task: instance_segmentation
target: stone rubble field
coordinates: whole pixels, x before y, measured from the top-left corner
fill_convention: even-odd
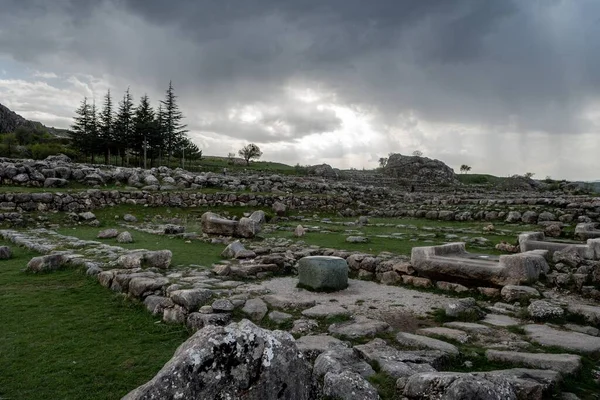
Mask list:
[[[517,193],[464,190],[406,192],[404,187],[364,186],[359,182],[320,178],[231,176],[159,168],[148,171],[120,168],[108,170],[77,165],[59,159],[33,163],[3,163],[0,173],[4,183],[51,187],[50,179],[74,180],[95,185],[114,183],[131,186],[105,190],[101,187],[71,192],[15,192],[0,194],[3,227],[0,236],[7,242],[39,252],[24,269],[24,273],[49,273],[66,267],[80,270],[103,286],[130,301],[141,303],[160,323],[185,325],[191,334],[153,379],[130,392],[125,399],[191,398],[302,399],[496,399],[594,398],[600,388],[600,240],[596,234],[600,213],[600,198],[559,192],[522,191]],[[198,260],[193,263],[174,263],[179,255],[168,243],[187,245],[185,252]],[[135,238],[144,233],[165,247],[147,249]],[[206,248],[218,249],[220,260],[207,259]],[[10,247],[0,247],[0,258],[11,258]],[[201,193],[212,186],[219,192]],[[334,275],[331,260],[340,267]],[[83,230],[96,236],[82,238]]]

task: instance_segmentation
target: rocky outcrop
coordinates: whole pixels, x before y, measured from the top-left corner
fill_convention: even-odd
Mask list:
[[[438,160],[433,160],[426,157],[412,156],[406,156],[399,154],[391,154],[385,168],[385,172],[394,177],[419,183],[442,183],[449,184],[456,183],[456,179],[454,171],[444,163]]]
[[[152,380],[126,395],[123,400],[180,399],[227,399],[261,400],[280,399],[308,400],[314,398],[311,387],[311,368],[298,349],[291,334],[280,331],[267,331],[246,320],[225,327],[215,326],[208,326],[200,330],[178,348],[174,355]]]

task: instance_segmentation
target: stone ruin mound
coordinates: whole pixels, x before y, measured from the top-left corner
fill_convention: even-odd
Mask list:
[[[441,161],[419,156],[406,156],[399,154],[391,154],[384,171],[391,176],[401,179],[417,182],[443,184],[458,184],[454,170]]]

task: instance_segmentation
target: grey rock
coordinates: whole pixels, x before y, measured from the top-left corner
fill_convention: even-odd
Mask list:
[[[204,305],[212,296],[212,291],[209,289],[196,288],[198,289],[186,289],[173,291],[170,296],[174,303],[180,305],[189,311],[193,311],[197,310],[199,306]]]
[[[161,296],[153,295],[149,295],[144,300],[144,304],[147,310],[154,315],[162,315],[165,309],[174,307],[175,304],[173,302],[170,298]]]
[[[530,298],[536,298],[541,296],[537,289],[528,286],[506,285],[501,289],[501,295],[504,300],[508,302],[512,302],[517,301],[526,300]]]
[[[403,395],[410,399],[430,399],[461,400],[465,399],[474,400],[516,400],[517,397],[512,387],[506,379],[498,379],[494,382],[472,374],[452,372],[427,372],[413,375],[407,381],[404,388]]]
[[[266,314],[267,314],[268,310],[267,306],[265,302],[259,298],[254,298],[246,301],[244,306],[241,311],[255,321],[259,321],[263,319]]]
[[[285,332],[264,330],[245,320],[239,323],[233,323],[225,327],[209,326],[200,330],[178,348],[174,356],[152,380],[126,395],[123,400],[160,399],[174,398],[191,399],[227,399],[264,400],[286,399],[305,400],[316,398],[312,391],[310,366],[300,354],[294,343],[293,337]]]
[[[367,243],[369,242],[369,238],[368,237],[360,236],[349,236],[346,238],[346,242],[351,243]]]
[[[221,254],[221,257],[239,259],[252,258],[256,257],[256,253],[250,250],[247,250],[242,243],[238,239],[228,245]]]
[[[108,239],[117,237],[119,233],[117,229],[111,228],[100,231],[99,234],[98,232],[97,238],[102,239]]]
[[[367,378],[375,374],[374,370],[366,361],[362,359],[357,351],[351,348],[336,347],[332,349],[324,352],[316,358],[313,369],[313,374],[318,378],[322,378],[328,373],[341,373],[342,371],[349,370],[365,378]]]
[[[137,217],[131,214],[126,214],[123,216],[123,220],[127,222],[134,223],[138,221]]]
[[[174,324],[181,324],[185,323],[187,313],[185,309],[178,305],[176,305],[171,308],[165,308],[163,311],[163,321],[167,323]]]
[[[230,300],[226,299],[216,299],[212,304],[212,309],[216,312],[223,312],[221,313],[229,312],[233,311],[235,307],[233,303]]]
[[[399,332],[396,336],[396,341],[402,346],[412,348],[416,348],[436,350],[443,352],[450,355],[458,355],[459,353],[457,347],[449,343],[436,339],[425,336],[417,335],[404,332]]]
[[[0,246],[0,260],[10,259],[12,256],[12,251],[10,247],[8,246]]]
[[[581,356],[570,354],[533,353],[516,352],[492,350],[487,350],[485,354],[488,360],[494,362],[504,362],[511,363],[537,369],[548,369],[559,372],[564,375],[573,375],[582,367]]]
[[[507,315],[497,314],[487,314],[481,322],[490,325],[498,327],[504,327],[517,325],[521,324],[519,320],[514,318]]]
[[[169,280],[167,278],[163,278],[133,277],[129,282],[128,290],[131,295],[135,297],[142,297],[143,293],[152,292],[161,288],[169,284]]]
[[[354,347],[366,361],[372,364],[377,363],[382,371],[395,378],[408,377],[416,373],[425,372],[435,372],[436,370],[433,365],[441,366],[443,360],[447,358],[444,353],[435,351],[401,351],[387,345],[384,340],[377,338],[364,345],[358,345]]]
[[[445,312],[447,316],[454,318],[464,318],[474,320],[482,318],[485,314],[477,304],[476,300],[472,298],[463,298],[459,299],[454,299],[449,301],[444,307]]]
[[[118,243],[133,243],[134,241],[132,235],[127,231],[126,231],[119,233],[116,239]]]
[[[81,220],[86,221],[91,221],[97,219],[94,213],[93,213],[89,211],[81,213],[78,215]]]
[[[143,262],[143,266],[147,268],[152,268],[167,269],[170,265],[172,257],[172,252],[169,250],[160,250],[156,251],[149,251],[144,253]]]
[[[585,353],[595,353],[600,352],[600,338],[577,332],[564,331],[552,328],[546,325],[532,325],[524,325],[527,336],[533,341],[545,346],[556,346],[567,350]]]
[[[560,307],[556,305],[550,303],[544,300],[538,300],[533,302],[529,305],[527,309],[531,317],[536,320],[546,320],[554,318],[559,318],[564,316],[564,310]]]
[[[329,326],[328,331],[332,334],[341,336],[345,338],[352,339],[367,337],[373,337],[377,334],[386,331],[390,329],[389,325],[385,322],[367,318],[365,317],[359,316],[354,319],[355,320],[333,324]]]
[[[49,272],[57,270],[63,267],[68,264],[69,258],[62,254],[52,254],[50,255],[39,256],[33,258],[29,261],[25,270],[27,272],[37,273],[42,272]]]
[[[431,327],[429,328],[423,328],[416,331],[416,334],[420,335],[429,336],[436,336],[451,340],[453,340],[463,344],[468,342],[471,338],[467,333],[461,330],[447,327]]]
[[[167,235],[174,235],[181,234],[185,232],[185,227],[183,226],[169,224],[165,226],[164,230],[164,234]]]
[[[487,326],[480,324],[476,323],[464,322],[455,321],[449,322],[444,324],[444,326],[449,328],[456,329],[477,334],[483,334],[485,335],[490,334],[494,331]]]
[[[346,309],[340,306],[334,305],[317,305],[306,310],[302,311],[302,315],[307,317],[314,318],[321,318],[337,316],[349,316],[350,312]]]
[[[65,179],[57,178],[53,178],[49,177],[44,180],[44,187],[47,188],[53,188],[64,187],[68,185],[68,181]]]
[[[342,371],[338,373],[328,373],[324,376],[323,385],[323,395],[333,399],[346,400],[371,400],[380,398],[376,388],[359,374],[351,371]]]
[[[273,211],[279,216],[284,216],[287,210],[287,208],[283,203],[279,202],[275,202],[272,207]]]
[[[278,311],[273,311],[268,314],[269,321],[270,320],[278,324],[280,324],[288,321],[292,319],[294,317],[290,314]]]
[[[298,348],[308,360],[314,361],[321,353],[338,348],[348,348],[347,344],[340,340],[334,337],[326,335],[305,335],[296,340],[296,344]],[[268,317],[271,318],[271,312]]]
[[[298,272],[299,284],[306,288],[317,291],[335,291],[345,289],[348,285],[348,266],[345,259],[339,257],[317,256],[302,257],[298,262]]]
[[[223,313],[205,313],[195,312],[189,314],[186,319],[186,325],[190,330],[195,331],[199,330],[205,327],[210,325],[225,326],[231,322],[231,315]]]

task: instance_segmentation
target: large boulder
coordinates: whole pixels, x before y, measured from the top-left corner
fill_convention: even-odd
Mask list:
[[[306,167],[307,174],[312,175],[328,178],[338,178],[338,174],[335,169],[333,169],[330,165],[326,164],[319,165],[315,165]]]
[[[311,367],[299,351],[292,336],[286,332],[264,330],[246,320],[225,327],[211,325],[200,330],[179,347],[173,356],[152,380],[126,395],[123,400],[180,399],[218,399],[269,400],[273,399],[306,400],[317,398],[312,392],[311,377]]]
[[[457,400],[467,399],[474,400],[516,400],[517,397],[513,389],[508,381],[504,379],[497,379],[493,382],[484,378],[465,373],[449,372],[427,372],[413,375],[409,378],[404,387],[403,395],[410,399],[434,399]]]
[[[298,271],[299,285],[310,290],[319,291],[331,291],[344,290],[348,285],[348,266],[346,260],[340,257],[318,256],[302,257],[298,262]]]
[[[208,234],[231,236],[235,234],[237,228],[238,222],[233,220],[229,220],[211,212],[207,212],[202,215],[201,220],[201,224],[202,232]]]
[[[454,170],[441,161],[419,156],[406,156],[399,154],[391,154],[385,168],[385,172],[394,177],[411,181],[416,181],[422,183],[457,183]]]
[[[35,257],[30,260],[25,270],[27,272],[31,272],[35,273],[42,272],[48,272],[57,270],[61,268],[67,264],[69,260],[68,257],[62,254],[51,254],[47,255]]]

